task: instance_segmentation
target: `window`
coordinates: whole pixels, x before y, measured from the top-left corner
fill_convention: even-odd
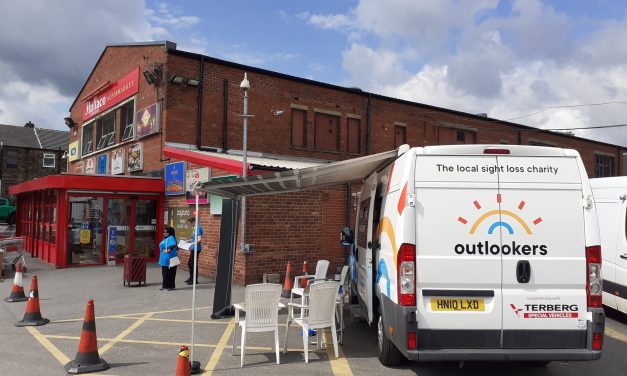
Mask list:
[[[352,118],[347,118],[347,150],[349,153],[353,153],[357,154],[360,153],[360,119]]]
[[[291,145],[294,147],[307,147],[306,134],[307,136],[306,127],[306,118],[307,113],[305,110],[297,109],[293,108],[291,114]]]
[[[94,122],[92,122],[82,127],[82,144],[83,146],[82,151],[82,155],[86,155],[92,153],[93,151],[93,134]]]
[[[402,145],[407,143],[406,142],[406,126],[396,125],[395,126],[395,134],[394,147],[397,148]]]
[[[120,123],[120,129],[122,130],[122,134],[121,141],[132,139],[134,138],[134,131],[135,127],[134,120],[134,101],[130,101],[121,107]]]
[[[316,149],[339,151],[339,117],[336,115],[321,113],[315,113],[314,126],[314,144]]]
[[[56,155],[52,153],[44,153],[43,156],[43,167],[49,168],[53,168],[55,167]]]
[[[6,163],[6,167],[9,168],[18,168],[18,152],[15,150],[7,150],[6,159],[7,157]]]
[[[458,130],[457,133],[457,141],[460,142],[465,143],[466,137],[465,137],[466,135],[464,131],[462,130]]]
[[[97,122],[97,135],[96,133],[97,144],[96,149],[99,150],[115,143],[115,111],[113,111],[107,115],[100,118]]]
[[[1,198],[0,199],[0,206],[7,206],[8,204],[8,200]]]
[[[595,154],[595,177],[608,177],[613,176],[614,157],[600,154]]]
[[[539,140],[529,140],[529,145],[534,146],[555,147],[557,145],[555,144]]]

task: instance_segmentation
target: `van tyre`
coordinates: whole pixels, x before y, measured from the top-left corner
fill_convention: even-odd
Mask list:
[[[393,366],[397,366],[401,362],[402,358],[402,354],[388,338],[384,329],[383,315],[381,313],[379,308],[377,328],[378,341],[377,352],[378,358],[383,365],[389,367]]]

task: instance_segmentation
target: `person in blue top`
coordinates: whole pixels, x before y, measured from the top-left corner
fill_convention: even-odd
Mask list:
[[[170,267],[170,259],[178,256],[178,248],[174,228],[165,225],[163,232],[164,239],[160,242],[160,253],[159,264],[162,268],[162,286],[159,290],[166,291],[170,291],[175,290],[175,282],[177,266]]]
[[[198,239],[196,239],[193,226],[192,229],[193,233],[192,238],[190,249],[190,254],[188,262],[189,278],[185,281],[187,285],[191,285],[194,278],[194,270],[196,270],[196,277],[198,276],[198,266],[194,260],[194,252],[198,251],[198,258],[200,255],[203,230],[199,222],[198,227]],[[189,219],[189,221],[194,227],[196,218],[196,213],[194,212],[192,216]],[[195,283],[198,284],[198,280],[197,278]]]

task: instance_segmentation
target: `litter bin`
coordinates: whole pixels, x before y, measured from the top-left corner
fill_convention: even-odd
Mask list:
[[[143,283],[146,286],[146,260],[144,256],[136,255],[124,255],[124,268],[123,285],[126,285],[131,286],[131,282],[137,282],[139,286]]]

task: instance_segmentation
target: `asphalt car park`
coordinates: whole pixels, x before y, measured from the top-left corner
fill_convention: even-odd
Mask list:
[[[112,366],[98,375],[170,375],[175,373],[180,346],[191,342],[192,288],[183,283],[188,272],[178,271],[176,291],[160,291],[161,273],[158,266],[149,264],[147,272],[148,286],[128,287],[122,284],[122,267],[89,267],[66,269],[54,269],[38,260],[29,260],[29,271],[24,276],[24,288],[27,295],[32,275],[38,276],[41,315],[52,321],[45,326],[20,328],[13,325],[23,317],[26,303],[9,303],[2,301],[0,312],[0,375],[66,375],[63,365],[75,358],[88,299],[94,299],[99,355]],[[614,311],[607,311],[604,351],[601,360],[592,362],[553,362],[544,366],[521,363],[455,362],[433,363],[404,362],[399,368],[384,368],[376,357],[376,330],[358,319],[352,319],[347,309],[344,342],[338,358],[334,356],[329,332],[324,334],[328,347],[318,350],[311,345],[310,362],[305,364],[299,329],[291,327],[287,354],[280,353],[281,364],[276,365],[272,333],[253,333],[248,336],[244,367],[240,368],[239,347],[233,357],[231,346],[232,336],[235,325],[233,318],[211,320],[214,284],[202,278],[197,286],[193,358],[201,363],[203,374],[237,375],[258,374],[293,375],[413,375],[501,375],[588,375],[592,374],[623,375],[627,362],[627,316]],[[282,310],[279,318],[281,347],[285,332],[286,310]],[[243,301],[243,286],[234,286],[232,302]],[[12,280],[10,276],[0,286],[0,291],[8,296]]]

